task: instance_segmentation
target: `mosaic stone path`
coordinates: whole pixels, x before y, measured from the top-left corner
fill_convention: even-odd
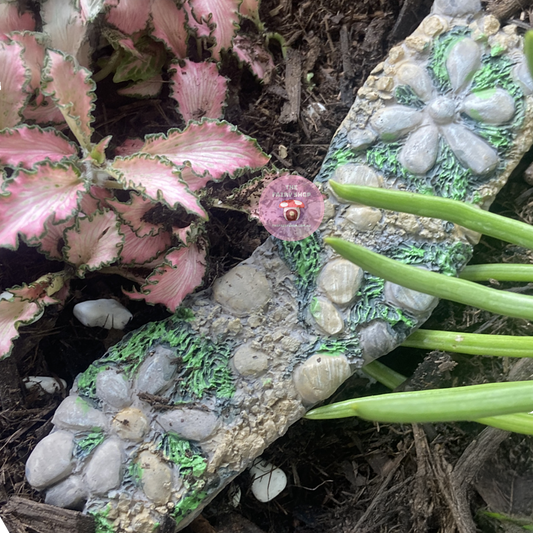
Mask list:
[[[48,503],[94,514],[99,532],[153,532],[168,520],[175,520],[182,529],[232,479],[315,403],[329,397],[344,380],[364,364],[392,350],[427,318],[437,302],[434,298],[376,278],[335,254],[321,243],[324,236],[335,236],[362,244],[384,255],[434,271],[454,275],[467,263],[479,235],[442,221],[375,209],[343,201],[330,192],[327,180],[422,192],[461,200],[487,208],[531,142],[533,86],[522,52],[522,41],[515,26],[502,27],[494,17],[481,11],[479,0],[438,0],[421,26],[373,70],[336,135],[315,183],[329,196],[320,230],[301,242],[269,240],[248,259],[219,279],[211,290],[191,296],[181,311],[166,321],[149,324],[126,337],[78,378],[72,391],[55,412],[53,432],[38,444],[27,463],[27,478],[34,488],[45,491]]]

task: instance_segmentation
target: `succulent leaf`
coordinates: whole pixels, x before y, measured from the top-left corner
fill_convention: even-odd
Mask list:
[[[186,58],[184,68],[175,62],[175,72],[171,78],[172,86],[171,95],[178,103],[178,109],[186,122],[193,120],[198,121],[205,117],[216,119],[222,118],[227,89],[227,79],[219,74],[216,64],[211,62],[194,63]]]
[[[150,10],[150,2],[145,0],[120,0],[117,6],[111,8],[107,15],[107,21],[124,33],[130,35],[144,29],[148,21]]]
[[[20,115],[26,103],[28,96],[24,89],[30,78],[30,72],[25,66],[22,57],[23,47],[18,43],[10,43],[0,42],[0,71],[2,80],[2,87],[0,91],[0,130],[16,126],[20,121]]]
[[[238,132],[235,127],[224,121],[216,121],[204,120],[200,123],[191,123],[182,131],[175,129],[169,130],[168,134],[151,135],[147,136],[145,144],[141,151],[149,154],[165,156],[178,166],[189,163],[195,173],[202,175],[207,171],[214,180],[220,180],[226,173],[233,174],[240,169],[253,168],[258,168],[265,165],[269,159],[258,146],[256,141]]]
[[[86,271],[94,271],[117,261],[124,242],[124,235],[119,232],[120,224],[114,212],[109,210],[96,211],[92,216],[84,218],[77,217],[75,227],[66,229],[64,233],[65,242],[64,253],[68,261],[78,267],[77,275],[83,279]]]
[[[90,141],[93,130],[91,126],[93,119],[91,112],[94,108],[94,102],[96,98],[94,93],[95,85],[90,76],[90,72],[85,68],[77,67],[73,58],[62,53],[49,50],[46,56],[43,77],[44,81],[42,93],[51,97],[60,109],[67,123],[81,145],[85,150],[90,151],[91,147]]]
[[[61,161],[62,159],[74,156],[77,152],[77,147],[58,131],[52,128],[46,129],[42,129],[37,126],[19,126],[13,129],[7,129],[0,131],[0,164],[8,165],[14,167],[21,166],[30,170],[35,164],[47,160],[55,162]]]
[[[35,29],[35,21],[31,13],[27,12],[20,14],[18,10],[18,2],[0,2],[0,41],[5,40],[6,39],[1,37],[16,31],[23,31],[27,30],[32,31]]]
[[[189,212],[194,213],[203,218],[207,217],[196,196],[191,193],[181,178],[179,170],[167,159],[142,153],[125,158],[120,157],[115,159],[107,169],[125,188],[134,189],[142,193],[155,201],[160,201],[172,208],[180,204]]]
[[[268,84],[275,66],[271,55],[261,43],[255,43],[248,37],[239,35],[234,38],[233,45],[233,51],[240,61],[250,66],[253,73],[261,80]]]
[[[148,98],[157,96],[160,92],[163,86],[163,77],[158,73],[156,76],[146,80],[137,82],[130,85],[117,91],[119,94],[136,98]]]
[[[13,175],[14,179],[8,182],[4,187],[4,195],[0,197],[0,246],[17,248],[19,232],[29,240],[40,237],[44,232],[47,219],[52,223],[64,220],[77,213],[78,196],[85,188],[80,178],[80,172],[75,166],[69,163],[60,164],[44,163],[36,166],[33,171],[20,170]]]
[[[158,0],[152,3],[152,23],[154,28],[152,34],[156,39],[161,40],[176,57],[183,58],[187,56],[187,39],[188,35],[186,27],[186,18],[185,11],[172,0]]]
[[[152,200],[143,198],[140,194],[133,192],[129,194],[131,197],[129,202],[123,203],[115,199],[107,202],[112,209],[119,214],[120,218],[140,237],[153,236],[158,234],[161,230],[161,226],[155,225],[145,221],[144,218],[147,212],[154,208],[157,204]]]
[[[128,225],[122,225],[120,231],[125,235],[124,246],[120,255],[120,262],[126,265],[142,265],[159,257],[170,247],[171,241],[171,234],[166,231],[162,231],[158,234],[154,236],[138,237]]]
[[[148,277],[146,282],[141,288],[141,292],[134,291],[130,292],[124,291],[131,299],[138,300],[143,299],[147,302],[153,304],[162,303],[173,313],[186,296],[202,283],[206,267],[205,258],[206,252],[194,245],[169,251],[166,255],[166,264],[156,270]]]

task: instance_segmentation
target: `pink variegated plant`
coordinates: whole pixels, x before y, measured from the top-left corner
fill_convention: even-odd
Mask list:
[[[206,264],[206,246],[201,229],[208,215],[200,202],[205,183],[240,173],[245,169],[262,167],[269,161],[254,140],[240,133],[229,123],[217,119],[222,116],[225,90],[213,65],[185,61],[176,71],[174,94],[189,122],[183,130],[175,129],[124,145],[113,160],[105,154],[111,137],[95,140],[92,112],[95,102],[95,85],[90,73],[73,55],[46,48],[46,35],[32,33],[28,27],[33,21],[9,10],[12,20],[26,31],[15,33],[4,30],[0,42],[0,70],[3,76],[0,105],[0,247],[16,249],[21,239],[51,259],[65,262],[62,272],[47,275],[27,285],[8,288],[0,295],[0,358],[9,355],[19,326],[38,320],[47,305],[63,302],[67,296],[69,281],[75,276],[83,278],[91,271],[117,273],[140,284],[139,289],[126,293],[133,299],[142,299],[152,304],[161,303],[173,312],[188,293],[201,284]],[[47,114],[67,124],[68,130],[25,124],[29,112],[43,119],[42,105],[46,100]],[[218,83],[209,86],[209,101],[202,100],[192,89],[203,74]],[[154,35],[174,43],[175,50],[183,52],[178,36],[169,37],[171,22],[168,17]],[[73,23],[84,25],[97,2],[91,2]],[[195,123],[196,111],[209,103],[208,117]],[[153,7],[166,4],[159,0],[152,5],[151,19],[166,18]],[[143,21],[124,19],[131,31],[141,27]],[[74,50],[78,45],[69,38],[67,27],[63,42]],[[128,199],[116,197],[116,190],[128,191]],[[47,0],[49,11],[56,6],[55,0]],[[204,14],[197,24],[207,24]],[[166,214],[163,218],[152,216],[157,212]],[[122,0],[119,6],[131,4]]]

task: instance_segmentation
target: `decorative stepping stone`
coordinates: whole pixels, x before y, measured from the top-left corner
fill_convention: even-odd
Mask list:
[[[482,11],[479,0],[436,0],[431,13],[407,40],[393,48],[358,91],[357,99],[335,135],[315,183],[326,196],[324,221],[318,231],[302,241],[267,240],[251,257],[225,274],[211,289],[190,296],[174,316],[131,333],[76,379],[75,387],[56,412],[53,432],[39,443],[27,463],[27,479],[36,489],[47,490],[46,501],[94,513],[109,532],[154,532],[175,521],[179,530],[185,527],[226,484],[247,467],[315,403],[328,397],[355,370],[395,348],[427,318],[436,301],[431,297],[384,281],[341,259],[322,243],[324,237],[335,236],[356,242],[386,256],[429,270],[456,276],[470,258],[475,235],[446,222],[366,207],[334,197],[328,184],[330,180],[444,196],[488,207],[532,141],[533,82],[524,60],[522,39],[512,24],[501,29],[498,20]]]

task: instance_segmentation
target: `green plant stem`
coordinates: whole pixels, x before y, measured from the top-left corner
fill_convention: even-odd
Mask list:
[[[362,368],[363,372],[388,388],[392,390],[401,385],[407,378],[388,367],[380,362],[376,360],[367,364]]]
[[[325,242],[334,248],[336,252],[372,274],[407,288],[460,303],[473,306],[495,313],[511,317],[533,320],[533,297],[514,293],[496,290],[467,281],[420,269],[380,255],[361,246],[336,238],[326,238]]]
[[[481,264],[477,265],[467,265],[459,275],[461,279],[478,282],[481,281],[488,281],[492,279],[500,281],[525,282],[533,282],[533,265],[525,264]]]
[[[113,53],[103,68],[92,76],[93,81],[96,83],[100,82],[113,72],[114,72],[117,66],[123,57],[123,53],[122,49],[120,49],[113,52]]]
[[[313,419],[327,419],[357,416],[363,419],[386,423],[427,423],[461,421],[473,421],[501,415],[529,412],[533,410],[533,381],[520,381],[516,382],[494,383],[452,388],[402,392],[372,396],[344,401],[311,410],[307,413],[306,418]]]
[[[507,242],[533,249],[533,227],[527,224],[488,212],[456,200],[401,191],[391,190],[374,187],[351,185],[343,185],[331,180],[329,184],[335,193],[346,200],[380,208],[450,221],[480,233],[494,237]]]
[[[419,330],[412,333],[401,345],[405,347],[418,348],[430,350],[438,350],[473,355],[515,357],[533,357],[533,337],[526,337],[503,335],[487,335],[431,330]]]

